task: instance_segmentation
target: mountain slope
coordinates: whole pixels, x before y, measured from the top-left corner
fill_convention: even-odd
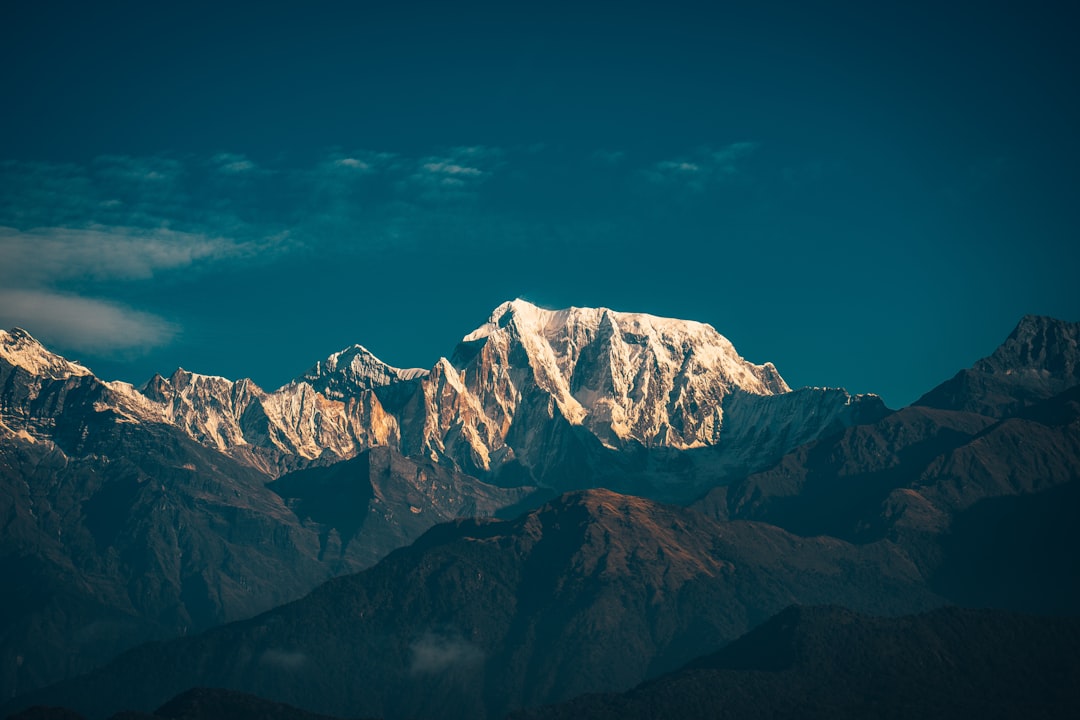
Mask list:
[[[81,672],[146,639],[175,636],[251,615],[301,596],[332,575],[367,568],[393,549],[409,543],[434,524],[465,515],[486,515],[523,500],[530,488],[500,489],[451,471],[404,459],[386,447],[338,469],[332,497],[317,481],[297,485],[295,476],[285,475],[275,489],[266,485],[270,477],[245,463],[195,441],[166,421],[158,406],[127,384],[101,382],[84,368],[48,352],[23,332],[0,336],[0,569],[13,590],[0,597],[0,689],[5,697]],[[336,496],[342,481],[369,499],[350,508]],[[328,518],[309,511],[329,504],[338,512]]]
[[[988,498],[1034,494],[1080,480],[1080,388],[1074,388],[1037,405],[1018,416],[996,422],[983,416],[912,407],[898,412],[877,424],[848,429],[845,434],[798,449],[775,467],[715,492],[695,506],[715,516],[764,520],[804,534],[825,533],[853,540],[874,539],[898,529],[947,530],[950,517]]]
[[[693,506],[713,517],[750,519],[772,523],[801,535],[825,534],[860,543],[888,538],[905,546],[938,591],[959,602],[995,605],[1028,611],[1062,611],[1080,602],[1080,541],[1067,518],[1076,510],[1080,489],[1080,387],[1073,380],[1074,365],[1061,360],[1062,353],[1038,354],[1022,343],[1019,351],[1016,337],[1029,338],[1033,320],[1028,317],[981,368],[992,368],[1010,385],[1013,399],[1024,396],[1004,418],[915,404],[874,423],[849,428],[842,433],[798,448],[771,468],[710,492]],[[1069,386],[1065,391],[1037,401],[1022,363],[1034,357],[1039,388]],[[1038,326],[1058,333],[1066,324],[1039,321]],[[995,412],[1003,407],[996,394],[988,406]],[[1022,364],[1011,373],[1005,362]],[[1060,349],[1068,343],[1047,344]]]
[[[416,380],[425,376],[427,371],[419,368],[399,369],[386,364],[361,345],[355,345],[332,354],[326,359],[317,363],[294,381],[305,382],[318,392],[331,399],[341,400],[358,395],[363,391]]]
[[[246,694],[214,688],[193,688],[168,701],[152,713],[123,711],[112,716],[110,720],[335,720],[343,719],[307,712],[284,704],[276,703]],[[85,720],[82,716],[69,710],[38,706],[10,716],[8,720]]]
[[[588,691],[624,689],[722,644],[792,602],[840,602],[878,613],[929,607],[940,601],[921,587],[919,577],[905,557],[886,543],[860,549],[828,538],[801,539],[769,526],[752,523],[716,523],[691,511],[599,490],[567,495],[514,521],[464,521],[436,527],[410,547],[395,552],[369,571],[329,582],[305,598],[254,619],[162,645],[143,646],[96,673],[24,699],[66,705],[99,717],[120,708],[149,709],[187,687],[213,683],[328,714],[494,718],[510,708],[564,699]]]
[[[704,486],[669,487],[659,478],[636,487],[656,486],[658,498],[686,499],[729,477],[762,469],[796,446],[856,423],[875,420],[888,412],[877,396],[851,396],[839,389],[803,388],[793,393],[770,362],[758,366],[740,357],[730,342],[707,324],[597,308],[542,309],[517,299],[498,306],[486,324],[465,336],[449,360],[442,358],[430,371],[392,368],[358,344],[331,355],[288,384],[270,393],[246,379],[235,381],[178,369],[168,378],[157,375],[138,390],[116,382],[105,402],[124,409],[133,420],[170,423],[197,441],[273,476],[314,464],[326,464],[351,457],[371,447],[391,447],[408,456],[435,460],[446,467],[505,485],[540,484],[561,491],[600,484],[602,477],[583,475],[580,462],[552,463],[553,458],[588,455],[587,466],[604,466],[612,453],[675,450],[715,447],[710,477]],[[24,333],[0,335],[0,346],[31,375],[57,361],[56,371],[89,375],[85,368],[59,360]]]
[[[1028,315],[1024,317],[1002,345],[989,356],[978,361],[972,368],[960,371],[956,376],[921,397],[913,404],[931,407],[972,412],[999,418],[1013,414],[1023,407],[1048,398],[1080,383],[1080,323],[1072,323],[1041,316]]]
[[[551,463],[552,457],[566,451],[601,457],[605,450],[635,453],[639,450],[723,448],[713,459],[713,483],[734,472],[763,468],[797,445],[859,421],[874,420],[887,412],[877,396],[851,396],[841,390],[807,388],[792,393],[772,364],[754,365],[738,355],[729,341],[706,324],[595,308],[544,310],[519,299],[497,307],[488,322],[465,337],[450,360],[440,360],[401,414],[403,452],[451,462],[471,474],[517,477],[522,475],[562,491],[584,486],[577,467]],[[578,485],[565,484],[564,477],[574,477]]]
[[[1049,618],[953,608],[940,609],[922,615],[893,618],[865,617],[840,608],[807,608],[791,607],[715,654],[698,659],[685,668],[620,695],[587,695],[565,704],[516,715],[514,720],[697,719],[724,717],[762,719],[929,718],[1073,718],[1080,712],[1080,622],[1075,618]]]

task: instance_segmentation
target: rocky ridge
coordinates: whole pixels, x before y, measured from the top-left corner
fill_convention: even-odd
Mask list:
[[[24,703],[60,704],[98,718],[122,709],[147,711],[187,688],[212,684],[331,715],[368,715],[388,718],[501,718],[509,709],[568,699],[583,692],[625,690],[653,674],[676,669],[689,660],[722,645],[793,602],[846,604],[864,611],[892,613],[929,608],[940,604],[898,549],[886,543],[861,548],[829,538],[802,539],[769,525],[739,522],[717,523],[693,511],[599,489],[567,494],[512,521],[464,520],[435,527],[411,546],[395,552],[369,571],[332,580],[306,597],[245,622],[227,625],[194,637],[137,648],[98,671],[25,698]]]
[[[104,383],[98,407],[119,410],[133,421],[168,422],[202,444],[225,453],[272,476],[313,463],[326,464],[351,457],[371,447],[388,446],[408,456],[424,457],[502,484],[557,484],[564,469],[549,462],[566,442],[584,447],[586,453],[647,449],[723,448],[715,462],[713,483],[727,474],[765,467],[791,448],[859,421],[879,417],[887,412],[877,396],[852,396],[839,389],[805,388],[792,392],[772,364],[756,365],[739,356],[729,341],[707,324],[595,308],[546,311],[520,299],[500,305],[483,326],[465,336],[450,359],[442,358],[430,371],[392,368],[358,345],[333,354],[284,386],[269,393],[247,378],[239,381],[177,369],[169,378],[158,375],[137,390],[124,383]],[[31,376],[48,368],[67,377],[92,377],[87,369],[61,359],[22,332],[0,336],[9,363]]]

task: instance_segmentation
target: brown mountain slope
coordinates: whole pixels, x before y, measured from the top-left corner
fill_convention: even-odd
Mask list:
[[[1051,618],[1015,615],[1002,612],[945,608],[921,615],[893,618],[871,618],[838,608],[792,608],[783,612],[715,654],[700,659],[681,670],[619,695],[587,695],[565,704],[516,715],[513,720],[703,720],[712,718],[838,720],[872,717],[901,719],[1074,718],[1080,711],[1080,622],[1075,618]]]
[[[912,564],[888,542],[859,548],[837,540],[798,538],[774,527],[746,522],[717,523],[691,511],[600,490],[570,494],[514,521],[464,521],[436,527],[410,547],[395,552],[371,570],[329,582],[305,598],[245,622],[231,624],[199,636],[135,649],[96,673],[24,698],[22,702],[64,704],[98,718],[122,708],[147,710],[188,687],[212,683],[327,714],[403,717],[493,718],[512,708],[569,698],[586,691],[621,690],[719,646],[792,602],[842,603],[868,611],[893,613],[936,605],[940,599],[925,590]]]
[[[1022,408],[1049,398],[1080,383],[1080,323],[1071,323],[1048,317],[1029,315],[1023,318],[1004,342],[989,356],[978,361],[972,368],[961,371],[954,377],[922,396],[915,405],[972,412],[999,418],[1014,414]]]
[[[301,596],[331,576],[368,567],[394,548],[408,544],[432,525],[462,515],[484,515],[522,499],[528,489],[503,490],[457,474],[407,460],[386,449],[375,450],[333,470],[329,487],[284,476],[272,490],[264,474],[199,444],[168,425],[130,422],[110,411],[94,409],[99,383],[90,377],[60,381],[67,410],[43,436],[0,430],[0,569],[8,591],[0,595],[0,692],[7,697],[84,671],[147,639],[172,637],[252,615]],[[305,474],[331,473],[329,468],[311,468]]]

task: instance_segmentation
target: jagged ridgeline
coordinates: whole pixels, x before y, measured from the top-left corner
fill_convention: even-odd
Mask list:
[[[406,455],[425,458],[499,484],[545,484],[562,490],[598,479],[619,481],[604,465],[618,453],[632,456],[641,464],[622,463],[639,474],[638,485],[674,499],[687,498],[725,474],[761,468],[792,447],[858,421],[880,417],[886,411],[876,395],[852,396],[839,389],[805,388],[793,392],[770,362],[758,366],[740,357],[731,343],[708,324],[588,308],[547,311],[518,299],[499,306],[486,324],[466,336],[449,358],[441,358],[431,370],[392,368],[358,345],[333,354],[281,388],[268,393],[247,379],[236,381],[178,370],[168,378],[156,376],[140,389],[123,383],[99,383],[99,404],[129,421],[170,424],[200,443],[272,475],[314,462],[327,463],[353,456],[371,447],[390,447]],[[5,358],[31,376],[51,380],[91,376],[87,369],[51,354],[21,330],[5,336]],[[709,449],[709,477],[669,477],[662,466],[669,450]]]
[[[138,386],[96,378],[89,369],[51,352],[23,330],[0,331],[0,468],[6,518],[0,564],[24,591],[6,598],[0,687],[7,696],[85,669],[140,640],[179,635],[252,614],[302,595],[327,577],[366,568],[436,523],[459,517],[514,514],[562,491],[603,485],[655,498],[690,500],[731,476],[762,468],[800,443],[885,412],[879,398],[813,388],[791,391],[771,364],[750,364],[710,325],[600,309],[548,311],[520,300],[505,303],[430,370],[392,368],[358,344],[334,354],[270,393],[247,381],[177,370]]]
[[[893,413],[874,395],[852,396],[840,389],[789,388],[773,365],[749,363],[708,324],[599,309],[544,310],[519,300],[504,304],[429,370],[391,368],[358,344],[332,355],[277,390],[182,370],[142,386],[107,381],[46,349],[23,330],[0,332],[0,570],[15,590],[0,595],[0,693],[9,698],[100,665],[140,641],[186,636],[280,606],[334,577],[367,569],[438,524],[463,518],[517,518],[564,493],[606,486],[626,498],[598,505],[541,546],[573,558],[566,576],[508,591],[506,638],[532,622],[537,637],[562,638],[514,657],[519,696],[470,696],[475,707],[491,709],[563,700],[559,685],[531,675],[570,649],[619,645],[599,617],[616,617],[613,607],[634,608],[627,621],[651,638],[638,666],[626,671],[580,670],[574,690],[619,690],[703,651],[691,639],[721,644],[795,599],[898,613],[952,601],[1056,612],[1080,602],[1074,537],[1067,522],[1078,498],[1077,324],[1027,316],[996,353],[924,396],[918,405]],[[454,597],[426,600],[397,620],[401,671],[385,681],[418,692],[409,672],[417,627],[448,643],[447,619],[470,610],[463,577],[447,586]],[[706,570],[700,595],[645,589],[573,596],[601,603],[577,625],[555,631],[558,618],[585,611],[557,592],[578,572],[598,588],[623,575],[679,579],[689,563]],[[701,514],[710,518],[707,535],[736,540],[720,561],[682,539],[647,558],[635,553],[649,533],[664,538],[670,521],[694,528]],[[423,582],[439,584],[439,571],[461,575],[481,537],[462,542],[463,551],[432,561],[435,534],[412,557],[426,569]],[[604,517],[610,506],[634,521],[625,543]],[[407,575],[382,569],[386,591],[408,596]],[[686,517],[632,496],[694,506]],[[698,606],[735,610],[693,626]],[[437,707],[448,695],[414,696],[416,707]],[[368,710],[411,711],[388,700]],[[609,536],[599,555],[593,532]]]

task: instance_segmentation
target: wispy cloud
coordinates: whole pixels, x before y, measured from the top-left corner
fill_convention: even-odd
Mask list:
[[[112,351],[127,355],[167,344],[180,330],[176,322],[127,305],[113,297],[119,285],[146,282],[167,273],[189,272],[231,261],[244,261],[285,251],[292,241],[280,227],[258,226],[244,220],[227,192],[210,204],[202,189],[206,164],[163,157],[101,156],[84,165],[16,162],[0,162],[0,288],[4,288],[0,320],[6,325],[21,325],[49,343],[68,350],[105,355]],[[212,162],[240,162],[235,157]]]
[[[335,166],[348,168],[360,171],[368,171],[372,169],[370,164],[364,161],[354,157],[344,157],[333,161]]]
[[[166,319],[101,297],[96,294],[111,282],[148,280],[162,272],[173,271],[228,258],[242,257],[258,252],[256,245],[164,229],[150,230],[131,228],[37,228],[25,231],[0,226],[0,326],[22,325],[46,341],[68,349],[97,354],[141,352],[167,344],[177,333],[180,327]],[[85,286],[77,293],[63,289],[70,282]]]
[[[683,196],[715,187],[742,174],[756,144],[735,143],[698,149],[643,165],[622,150],[574,151],[547,145],[512,148],[461,146],[411,154],[379,152],[358,148],[334,148],[310,160],[253,158],[233,152],[210,155],[102,156],[85,163],[0,161],[0,287],[6,292],[3,323],[23,325],[66,350],[107,353],[109,346],[128,353],[166,343],[181,331],[177,319],[148,313],[149,306],[128,306],[123,298],[151,296],[149,282],[196,284],[199,273],[231,268],[241,272],[298,252],[329,259],[375,261],[424,249],[466,255],[527,246],[566,249],[615,241],[627,232],[626,200],[644,185],[661,206],[674,195],[655,191],[665,185]],[[170,307],[159,294],[156,307]],[[93,337],[83,328],[97,328]]]
[[[159,271],[190,267],[201,262],[228,258],[250,256],[265,248],[266,243],[233,241],[228,239],[166,229],[147,229],[124,227],[104,227],[76,228],[54,227],[36,228],[24,231],[0,226],[0,279],[6,284],[42,284],[75,278],[84,278],[96,281],[146,279],[152,278]]]
[[[685,157],[659,161],[642,171],[643,176],[651,182],[663,185],[673,185],[699,192],[703,191],[713,184],[727,180],[739,174],[741,162],[747,157],[754,153],[758,145],[752,142],[737,142],[718,148],[702,147]]]
[[[158,316],[140,311],[106,300],[45,290],[0,288],[0,327],[24,326],[39,337],[67,348],[94,354],[137,354],[165,345],[180,331],[176,325]]]
[[[456,633],[442,633],[428,632],[415,640],[410,646],[410,673],[418,675],[440,674],[456,669],[478,665],[483,661],[484,653],[480,648],[464,639]]]
[[[256,164],[243,155],[230,153],[220,153],[212,158],[212,162],[218,171],[227,174],[241,174],[250,172],[257,169]]]
[[[414,170],[399,187],[406,193],[417,191],[421,200],[432,201],[460,200],[467,197],[494,175],[503,163],[503,154],[501,150],[486,147],[475,146],[453,148],[442,154],[419,159]]]

